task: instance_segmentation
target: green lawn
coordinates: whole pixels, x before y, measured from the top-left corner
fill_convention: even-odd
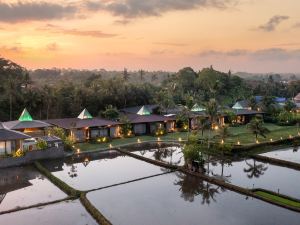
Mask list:
[[[76,148],[78,148],[82,151],[86,151],[101,150],[109,148],[110,144],[115,147],[125,145],[137,143],[138,138],[141,142],[152,141],[157,141],[157,138],[152,136],[138,136],[140,137],[126,138],[114,139],[112,142],[108,143],[93,144],[89,143],[82,143],[76,144]],[[278,126],[274,124],[264,124],[271,132],[267,134],[267,138],[260,137],[258,138],[259,142],[270,141],[271,138],[273,141],[281,139],[281,137],[284,139],[288,138],[291,134],[293,136],[298,135],[298,130],[297,126]],[[230,137],[226,138],[225,142],[232,143],[237,143],[238,141],[242,144],[251,144],[255,143],[255,136],[248,130],[246,126],[241,126],[237,127],[229,127]],[[183,140],[187,140],[188,132],[177,132],[175,133],[171,133],[159,138],[163,141],[178,141],[180,137]],[[211,137],[211,138],[217,135],[217,131],[208,132],[210,131],[205,131],[203,137],[202,136],[200,131],[199,138],[204,138]]]
[[[254,192],[254,193],[262,197],[266,198],[275,202],[283,204],[289,206],[300,208],[300,202],[291,200],[280,196],[274,195],[273,194],[262,191],[258,191]]]

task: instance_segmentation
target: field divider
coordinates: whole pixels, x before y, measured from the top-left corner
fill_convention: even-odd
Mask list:
[[[166,163],[158,161],[141,156],[135,154],[131,152],[118,148],[114,149],[122,153],[141,160],[158,166],[167,168],[179,171],[189,175],[195,176],[201,178],[201,179],[213,184],[220,186],[232,191],[239,193],[248,197],[252,197],[269,203],[290,210],[300,213],[300,207],[296,207],[282,203],[277,201],[273,201],[273,200],[257,194],[253,191],[233,184],[231,184],[219,179],[211,177],[202,173],[194,172],[191,171],[184,167],[180,166],[173,165]]]
[[[34,164],[38,171],[44,175],[46,177],[56,186],[69,196],[69,198],[74,200],[79,198],[79,199],[81,203],[87,211],[96,221],[99,225],[112,225],[100,212],[97,208],[94,207],[90,201],[86,198],[86,194],[84,191],[80,191],[75,189],[71,187],[63,181],[58,178],[55,176],[39,162],[36,161]]]
[[[251,158],[255,160],[272,164],[279,166],[285,167],[296,170],[300,171],[300,164],[298,163],[288,161],[274,158],[269,157],[265,156],[257,155],[252,155]]]
[[[175,170],[173,170],[166,172],[157,174],[144,177],[135,179],[133,180],[123,182],[119,183],[106,186],[98,188],[92,189],[85,191],[83,192],[87,193],[91,192],[105,189],[118,186],[126,184],[132,183],[143,180],[156,177],[164,175],[171,173],[175,172],[173,171]]]
[[[72,197],[68,197],[61,199],[48,202],[35,204],[33,205],[21,207],[17,207],[13,209],[2,211],[1,210],[0,215],[2,215],[16,212],[25,210],[35,208],[51,205],[70,200],[74,200],[76,198]]]

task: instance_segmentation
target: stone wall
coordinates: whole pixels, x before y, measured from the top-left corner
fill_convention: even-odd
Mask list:
[[[65,153],[62,146],[58,148],[54,147],[53,148],[49,148],[44,150],[39,150],[31,151],[26,153],[25,156],[16,158],[11,157],[7,158],[0,158],[0,168],[5,168],[9,167],[20,166],[33,163],[33,162],[37,160],[50,159],[61,158],[65,156]]]

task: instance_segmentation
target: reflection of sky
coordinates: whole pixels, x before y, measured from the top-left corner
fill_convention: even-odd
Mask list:
[[[0,211],[3,211],[17,207],[22,207],[31,205],[41,203],[57,200],[66,197],[64,193],[55,186],[47,179],[33,168],[31,167],[17,167],[15,168],[7,168],[4,170],[0,170],[1,181],[0,186],[0,191],[2,195],[2,201],[0,205]]]
[[[300,163],[300,149],[296,148],[297,149],[291,148],[287,148],[289,149],[284,149],[270,152],[262,154],[260,155],[273,158],[280,159],[292,162],[299,163]]]
[[[151,225],[155,224],[172,225],[193,225],[197,224],[206,225],[252,225],[256,224],[271,225],[276,225],[285,224],[294,225],[299,224],[300,214],[254,199],[249,198],[227,190],[223,190],[219,187],[203,181],[197,178],[177,173],[172,173],[102,190],[89,193],[87,197],[101,212],[105,216],[114,224],[123,225]]]
[[[19,211],[20,212],[11,213],[0,216],[0,224],[25,225],[23,224],[38,225],[83,225],[87,224],[91,225],[95,225],[97,224],[89,214],[84,208],[78,200],[74,201],[63,202],[42,207]]]
[[[128,156],[119,156],[119,157],[90,161],[88,163],[84,161],[80,163],[70,164],[64,164],[62,170],[55,172],[51,172],[57,177],[76,189],[83,190],[88,190],[103,187],[128,181],[144,177],[162,173],[165,171],[161,168],[153,165],[133,158]],[[46,168],[48,163],[45,163]]]
[[[299,171],[287,168],[264,163],[256,161],[255,163],[257,170],[252,173],[253,171],[254,160],[250,159],[241,161],[233,162],[230,164],[224,162],[223,171],[223,175],[227,180],[233,184],[241,186],[247,188],[262,188],[270,190],[278,193],[278,189],[281,194],[286,194],[296,198],[300,198],[300,175]],[[221,177],[222,173],[222,163],[218,162],[214,164],[205,165],[207,170],[209,168],[210,175],[214,176]],[[259,177],[255,177],[256,174]]]

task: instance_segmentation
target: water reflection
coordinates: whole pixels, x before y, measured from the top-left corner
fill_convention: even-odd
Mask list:
[[[201,204],[203,205],[205,204],[210,205],[211,201],[216,202],[216,195],[217,195],[225,191],[225,189],[211,184],[199,178],[194,176],[190,176],[182,173],[176,172],[175,174],[178,179],[175,180],[174,185],[176,185],[180,186],[181,196],[185,201],[193,202],[196,196],[201,196],[202,200]]]
[[[141,150],[133,152],[135,154],[148,158],[159,161],[167,163],[174,165],[178,165],[183,166],[184,164],[184,160],[182,150],[182,148],[176,146],[172,146],[174,147],[161,148],[145,150]]]
[[[265,156],[278,159],[289,161],[297,163],[300,163],[300,151],[298,150],[299,148],[300,147],[296,146],[292,148],[281,149],[274,151],[273,151],[266,153],[260,155]]]
[[[18,207],[28,206],[31,205],[55,200],[60,199],[67,196],[62,192],[36,170],[32,167],[28,166],[29,167],[18,167],[3,169],[0,170],[0,211],[2,211]]]
[[[245,162],[247,164],[248,168],[244,168],[244,172],[247,173],[247,177],[251,179],[254,178],[252,177],[258,178],[263,175],[265,174],[265,172],[268,168],[265,164],[261,163],[259,164],[255,162],[257,161],[253,159],[253,164],[249,163],[246,159]]]
[[[199,179],[178,173],[171,173],[143,180],[123,185],[88,193],[87,196],[94,206],[115,225],[151,225],[155,224],[172,225],[193,225],[197,224],[206,225],[251,225],[255,224],[272,225],[279,225],[284,224],[295,225],[299,225],[300,214],[264,202],[256,199],[249,198],[245,201],[245,196],[233,192],[228,190],[224,192],[222,189],[214,185],[203,182]]]
[[[109,151],[111,152],[81,155],[77,155],[63,160],[46,161],[42,163],[50,172],[74,188],[81,190],[87,190],[104,187],[121,183],[166,172],[169,172],[169,170],[162,168],[128,156],[119,153],[115,151]]]

